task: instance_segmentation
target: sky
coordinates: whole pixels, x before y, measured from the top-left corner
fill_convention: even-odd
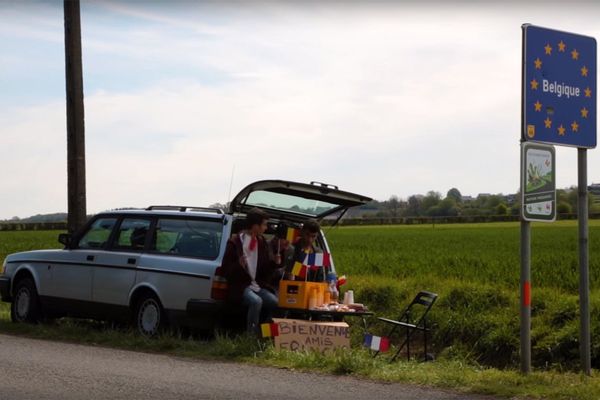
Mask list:
[[[600,5],[589,2],[566,1],[438,2],[286,2],[98,1],[82,0],[81,8],[88,214],[120,207],[143,207],[153,204],[207,205],[226,202],[247,184],[264,179],[325,182],[379,200],[437,191],[443,194],[455,186],[464,195],[483,193],[515,193],[519,187],[521,95],[521,24],[528,23],[600,38]],[[61,1],[0,1],[0,219],[67,211],[66,125],[63,6]],[[577,149],[557,146],[557,187],[568,187],[577,183]],[[588,150],[588,182],[600,182],[600,152]]]

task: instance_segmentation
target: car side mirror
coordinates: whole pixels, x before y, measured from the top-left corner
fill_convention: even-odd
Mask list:
[[[60,233],[58,237],[58,241],[66,247],[69,247],[71,240],[71,234],[67,233]]]

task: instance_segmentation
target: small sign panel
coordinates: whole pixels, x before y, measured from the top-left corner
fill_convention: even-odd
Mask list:
[[[534,221],[553,222],[556,218],[555,152],[554,146],[523,142],[522,145],[521,169],[522,179],[522,216],[525,221]]]
[[[523,66],[523,140],[583,148],[596,148],[596,133],[597,117],[596,112],[597,46],[594,38],[525,24],[523,28],[524,35]]]

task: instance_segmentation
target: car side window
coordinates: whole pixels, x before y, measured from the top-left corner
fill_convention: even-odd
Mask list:
[[[219,220],[212,221],[195,219],[178,219],[160,218],[156,226],[155,239],[150,250],[165,254],[213,259],[218,257],[222,233],[222,222]]]
[[[78,248],[83,249],[95,249],[102,248],[106,244],[117,220],[116,218],[99,218],[90,226],[88,230],[81,238],[78,243]]]
[[[147,219],[133,218],[124,218],[119,227],[114,243],[113,247],[117,249],[140,251],[144,249],[147,234],[149,230],[151,221]]]

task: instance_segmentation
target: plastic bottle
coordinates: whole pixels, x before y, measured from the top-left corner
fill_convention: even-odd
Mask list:
[[[327,305],[329,304],[331,300],[330,295],[329,288],[326,288],[323,292],[323,304]]]
[[[327,275],[328,287],[329,295],[331,304],[332,303],[338,303],[339,293],[337,289],[337,277],[334,273],[330,273]]]
[[[336,281],[334,280],[329,283],[330,301],[330,302],[334,303],[338,303],[339,293],[336,286]]]
[[[318,295],[317,290],[316,288],[312,288],[310,292],[309,300],[308,303],[308,307],[309,309],[313,309],[317,307],[318,303],[317,305],[318,300],[317,297]]]

